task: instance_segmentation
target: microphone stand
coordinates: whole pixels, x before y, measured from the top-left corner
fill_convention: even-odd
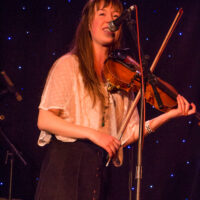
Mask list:
[[[138,147],[137,162],[135,178],[136,179],[137,179],[136,197],[136,200],[139,200],[140,198],[141,185],[142,173],[142,151],[143,139],[144,131],[145,115],[145,108],[144,110],[145,104],[144,93],[142,89],[142,81],[141,83],[141,103],[140,112],[139,129],[139,134]]]
[[[141,150],[142,152],[142,146],[143,130],[142,120],[144,123],[144,110],[141,109],[140,124],[139,138],[138,147],[138,163],[136,171],[137,184],[138,184],[137,188],[137,192],[136,196],[137,200],[139,200],[140,196],[140,187],[142,175],[142,165],[141,167],[142,159],[142,155]],[[163,52],[174,30],[183,14],[183,10],[181,7],[178,12],[174,19],[170,28],[168,31],[166,36],[155,58],[150,68],[150,72],[153,72],[159,59]],[[133,38],[134,38],[134,31],[133,27],[129,26],[128,26]],[[139,91],[137,96],[136,97],[137,101],[134,102],[138,102],[138,100],[140,97],[140,91]],[[135,104],[134,105],[130,108],[134,108]],[[144,95],[143,96],[144,98]]]
[[[137,192],[136,196],[137,200],[139,200],[140,196],[140,187],[142,176],[142,165],[141,167],[142,161],[142,152],[141,154],[142,148],[143,131],[144,123],[144,118],[145,120],[144,113],[144,101],[142,100],[141,106],[140,121],[139,137],[138,148],[138,164],[136,168],[136,179],[138,180],[137,183]],[[167,43],[172,35],[173,32],[183,14],[183,10],[181,7],[178,12],[174,19],[170,28],[158,52],[150,68],[150,72],[153,72],[159,59],[163,52],[167,44]],[[123,122],[121,127],[120,128],[119,132],[121,136],[119,137],[121,138],[127,124],[140,98],[141,94],[141,92],[145,92],[141,90],[140,90],[137,95],[134,101],[129,110],[124,122]],[[134,32],[135,34],[133,27],[127,25],[132,35],[132,38],[134,38]],[[132,177],[128,179],[131,180],[131,188],[132,186]],[[131,19],[130,15],[129,17],[129,21]],[[141,79],[143,83],[143,76]],[[143,99],[144,99],[144,93],[143,95]],[[137,14],[137,10],[136,8],[136,12]],[[137,27],[138,29],[138,25],[137,23]],[[147,65],[147,61],[145,64]],[[129,199],[131,200],[131,196]],[[131,159],[130,159],[131,161],[133,160]],[[133,174],[131,173],[130,173],[128,174]],[[142,124],[143,122],[143,126]]]
[[[143,76],[141,76],[141,87],[140,91],[141,95],[140,113],[139,128],[138,150],[137,157],[137,164],[136,168],[135,179],[137,179],[136,196],[136,200],[140,200],[141,183],[142,175],[142,150],[144,130],[145,118],[145,104],[144,91],[145,90],[141,89],[145,87],[144,79],[143,81]],[[131,35],[132,40],[136,45],[137,49],[138,48],[137,41],[137,35],[135,30],[133,26],[135,24],[135,20],[131,19],[131,15],[130,15],[126,22],[128,29]],[[132,200],[132,192],[133,178],[131,177],[133,173],[132,168],[130,168],[129,171],[129,200]],[[143,56],[143,52],[141,49],[142,56],[142,60],[145,65],[147,65],[147,56]],[[130,160],[132,163],[133,159],[133,148],[131,148],[130,156]],[[132,166],[132,165],[133,164],[129,165]]]
[[[26,167],[27,163],[20,153],[14,145],[9,139],[3,131],[1,127],[0,128],[0,133],[4,139],[11,148],[12,152],[8,151],[7,151],[6,155],[6,159],[5,164],[7,164],[8,159],[10,156],[10,170],[9,187],[9,196],[8,200],[12,200],[12,188],[13,176],[14,160],[14,155],[18,155],[17,156],[22,162]],[[5,117],[2,115],[0,116],[3,116],[3,120]]]

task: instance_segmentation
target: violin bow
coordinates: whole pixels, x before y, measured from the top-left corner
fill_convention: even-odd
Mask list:
[[[172,34],[176,27],[183,13],[183,9],[181,7],[178,12],[174,19],[172,24],[161,46],[150,68],[151,73],[152,72],[154,71],[157,64],[169,40],[172,35]],[[121,140],[122,137],[125,129],[136,107],[140,99],[141,95],[141,91],[139,90],[125,118],[117,134],[120,137],[117,139]],[[108,166],[111,160],[110,157],[105,165]],[[123,146],[125,142],[121,142],[123,143],[121,145]]]
[[[168,32],[158,52],[150,68],[151,73],[152,72],[154,71],[157,64],[167,44],[172,35],[172,34],[176,27],[179,21],[183,14],[183,9],[181,8],[178,12]]]

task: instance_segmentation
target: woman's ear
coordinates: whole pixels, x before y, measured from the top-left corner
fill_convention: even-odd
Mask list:
[[[89,26],[88,29],[89,36],[92,40],[91,34],[91,30]]]
[[[90,33],[91,30],[91,26],[92,25],[88,24],[88,29]]]
[[[91,32],[91,22],[90,24],[89,22],[88,27],[89,32]]]

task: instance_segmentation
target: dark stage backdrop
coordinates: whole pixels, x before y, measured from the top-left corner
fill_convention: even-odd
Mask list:
[[[28,164],[25,166],[18,157],[14,155],[13,180],[13,197],[25,200],[32,200],[38,180],[40,167],[46,148],[37,147],[37,140],[39,133],[36,124],[40,98],[48,71],[55,60],[68,51],[80,16],[80,12],[86,1],[74,0],[1,0],[0,4],[1,26],[0,30],[1,48],[0,68],[5,70],[15,84],[16,88],[23,97],[21,102],[16,101],[15,96],[10,93],[0,95],[0,115],[5,115],[5,120],[0,121],[1,128],[8,138],[15,146]],[[148,66],[149,68],[178,10],[183,7],[184,13],[157,66],[155,74],[171,84],[190,101],[194,101],[199,109],[200,97],[200,72],[199,59],[200,33],[199,22],[200,0],[189,0],[140,0],[132,1],[123,1],[125,7],[137,3],[139,10],[141,40],[143,51],[150,57]],[[154,133],[145,138],[143,156],[143,175],[141,193],[141,200],[199,200],[200,170],[200,128],[197,124],[198,122],[194,116],[176,119],[167,123]],[[128,174],[129,164],[133,165],[133,175],[135,171],[137,149],[137,143],[125,149],[125,162],[121,168],[111,168],[110,172],[111,176],[112,200],[128,200]],[[8,197],[10,161],[11,157],[9,153],[6,165],[5,163],[7,152],[12,152],[10,146],[1,133],[0,138],[0,197]],[[147,104],[147,120],[161,113]],[[135,199],[136,184],[135,179],[132,188],[133,199]],[[132,148],[134,156],[133,162],[129,162],[129,155]],[[0,91],[4,90],[4,84],[1,79]],[[131,38],[126,38],[128,42]]]

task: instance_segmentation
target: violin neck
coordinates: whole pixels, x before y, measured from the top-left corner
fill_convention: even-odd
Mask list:
[[[158,78],[156,84],[159,89],[160,89],[169,96],[170,96],[175,102],[178,94],[178,93],[174,91],[173,91],[159,80]]]
[[[172,90],[169,88],[158,79],[157,78],[156,83],[157,87],[159,88],[169,96],[170,96],[175,102],[178,94],[177,92]],[[199,121],[198,125],[200,126],[200,114],[198,111],[197,113],[196,111],[195,116]]]

